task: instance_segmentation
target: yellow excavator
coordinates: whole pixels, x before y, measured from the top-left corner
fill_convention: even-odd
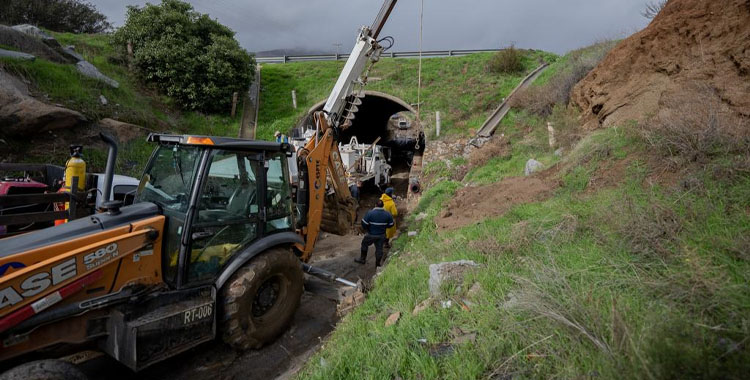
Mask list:
[[[372,27],[362,27],[353,50],[322,112],[314,114],[317,134],[297,153],[290,144],[206,136],[152,134],[147,139],[156,146],[147,164],[132,205],[122,206],[121,202],[107,202],[97,214],[49,228],[0,240],[0,365],[6,378],[81,378],[74,367],[55,358],[84,350],[101,350],[136,372],[219,336],[228,344],[240,350],[257,348],[275,339],[289,324],[299,304],[303,288],[303,269],[315,272],[307,264],[318,237],[326,194],[332,187],[345,214],[355,215],[337,147],[337,132],[350,126],[366,84],[367,72],[384,50],[377,39],[397,0],[386,0]],[[106,175],[111,181],[116,154],[109,154]],[[297,165],[299,181],[291,182],[290,165]],[[113,140],[107,139],[111,153],[117,149]]]

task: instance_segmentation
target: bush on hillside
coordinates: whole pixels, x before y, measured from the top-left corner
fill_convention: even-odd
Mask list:
[[[254,71],[253,59],[234,38],[234,32],[206,15],[195,12],[190,4],[177,0],[163,0],[160,5],[147,4],[144,8],[129,7],[125,24],[113,36],[113,43],[123,56],[127,53],[127,44],[132,42],[133,50],[132,63],[138,74],[145,82],[156,85],[185,109],[207,112],[226,111],[230,108],[232,93],[246,90],[252,79]]]
[[[652,19],[658,15],[661,11],[667,4],[669,0],[661,0],[657,2],[652,1],[645,4],[645,8],[641,13],[642,16],[648,19]]]
[[[741,159],[738,163],[746,162],[750,151],[750,122],[736,114],[723,102],[714,90],[703,85],[697,85],[694,89],[663,101],[664,111],[641,126],[640,131],[653,150],[668,158],[677,167],[692,163],[704,164],[716,158],[732,156]]]
[[[107,17],[98,11],[94,5],[81,0],[1,0],[0,5],[0,23],[9,25],[24,24],[31,24],[58,32],[87,33],[102,33],[111,29],[111,24],[107,21]]]
[[[616,44],[608,41],[597,44],[592,47],[572,52],[567,59],[566,63],[555,76],[542,86],[531,86],[518,92],[510,102],[512,107],[526,110],[534,114],[544,117],[551,115],[556,105],[567,106],[570,100],[570,96],[574,86],[588,74]]]
[[[523,53],[512,45],[511,46],[496,53],[492,58],[488,64],[488,69],[491,73],[500,74],[516,74],[524,71]]]

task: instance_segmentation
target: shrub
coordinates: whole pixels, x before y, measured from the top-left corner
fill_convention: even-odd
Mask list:
[[[747,132],[750,128],[750,123],[736,114],[724,104],[713,89],[697,84],[694,88],[680,94],[675,95],[663,102],[663,111],[641,126],[640,132],[649,145],[658,153],[666,157],[676,166],[681,166],[692,162],[704,165],[713,159],[736,154],[747,157],[750,150],[750,137]]]
[[[576,84],[585,77],[614,46],[614,42],[606,41],[587,48],[570,53],[565,63],[558,73],[542,86],[531,86],[517,93],[510,101],[511,107],[524,109],[534,114],[544,117],[549,116],[556,105],[568,105],[571,92]]]
[[[493,73],[500,74],[515,74],[524,71],[523,56],[522,52],[511,45],[511,46],[496,53],[488,63],[488,70]]]
[[[112,28],[105,15],[97,11],[96,6],[81,0],[2,0],[0,4],[0,23],[11,25],[20,24],[31,24],[59,32],[86,33],[102,33]]]
[[[131,41],[133,48],[133,64],[139,76],[148,83],[153,84],[162,89],[183,108],[207,112],[215,112],[229,109],[233,92],[243,92],[252,80],[254,65],[253,60],[234,38],[234,32],[205,15],[195,12],[190,4],[177,0],[165,0],[159,5],[147,4],[144,8],[129,7],[125,24],[113,36],[113,43],[122,55],[126,54],[127,44]]]
[[[652,19],[656,17],[667,4],[669,0],[661,0],[657,2],[652,1],[645,4],[645,8],[641,13],[642,16],[648,19]]]

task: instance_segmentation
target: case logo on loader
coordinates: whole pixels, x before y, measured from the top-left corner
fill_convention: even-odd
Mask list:
[[[20,285],[20,291],[10,286],[0,290],[0,310],[18,303],[22,302],[24,298],[32,297],[44,291],[51,286],[55,286],[67,280],[75,277],[77,273],[76,259],[74,257],[65,261],[50,268],[49,272],[47,271],[37,272],[26,277]]]

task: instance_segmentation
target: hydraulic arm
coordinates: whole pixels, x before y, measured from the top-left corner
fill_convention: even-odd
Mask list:
[[[383,49],[378,40],[381,31],[398,0],[386,0],[371,27],[364,26],[360,29],[355,45],[322,111],[316,112],[313,117],[317,133],[298,154],[299,167],[306,167],[307,183],[300,187],[308,189],[308,200],[306,214],[306,224],[302,229],[301,233],[305,241],[304,245],[296,246],[302,253],[302,260],[307,262],[314,247],[320,228],[323,215],[323,205],[325,200],[327,179],[330,174],[332,181],[331,186],[335,192],[335,202],[339,212],[345,213],[352,224],[356,215],[356,203],[351,196],[344,175],[344,170],[337,144],[339,132],[351,126],[364,96],[364,88],[366,84],[369,70],[379,59]]]

